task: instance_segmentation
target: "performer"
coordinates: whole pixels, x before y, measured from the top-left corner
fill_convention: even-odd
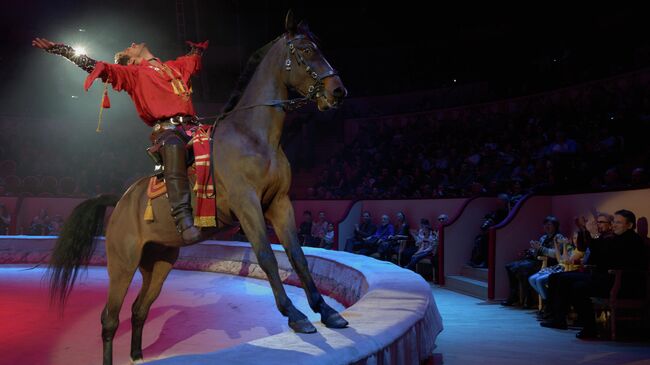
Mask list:
[[[146,124],[153,127],[151,138],[153,144],[152,151],[158,151],[162,157],[163,172],[167,188],[168,199],[172,209],[171,213],[185,245],[201,241],[201,229],[195,226],[192,214],[190,189],[186,163],[187,154],[186,145],[189,140],[190,130],[198,125],[191,99],[190,77],[199,71],[201,64],[201,55],[208,45],[208,41],[200,43],[186,42],[192,47],[189,53],[176,59],[163,62],[152,54],[145,43],[132,43],[131,46],[115,54],[115,64],[95,60],[83,54],[76,54],[73,48],[65,44],[55,43],[43,38],[34,38],[32,45],[49,53],[63,56],[90,74],[87,78],[84,86],[87,91],[95,79],[100,78],[111,85],[115,91],[126,91],[132,99],[139,115]],[[108,99],[105,91],[103,103],[107,105]]]

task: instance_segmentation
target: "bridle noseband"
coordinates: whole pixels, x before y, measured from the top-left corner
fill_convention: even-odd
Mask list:
[[[302,91],[296,88],[307,100],[314,100],[320,96],[320,94],[324,87],[323,80],[329,77],[338,75],[338,72],[323,58],[328,68],[323,72],[319,74],[314,69],[305,59],[300,51],[296,52],[296,48],[293,43],[293,41],[303,39],[308,39],[305,35],[299,34],[289,40],[285,34],[286,44],[288,49],[287,56],[285,63],[285,71],[292,71],[292,55],[296,58],[296,63],[300,66],[304,66],[305,70],[311,77],[314,81],[314,83],[308,87],[308,91]]]
[[[290,72],[292,69],[292,56],[296,58],[296,62],[299,66],[303,66],[306,71],[315,82],[309,86],[307,91],[303,91],[295,87],[294,88],[304,97],[285,100],[272,100],[263,103],[239,107],[233,109],[225,113],[216,116],[197,118],[201,120],[216,119],[216,123],[232,113],[261,106],[277,107],[281,107],[286,111],[291,111],[300,108],[309,101],[316,101],[324,87],[323,79],[338,75],[338,73],[323,57],[323,60],[327,66],[327,70],[319,74],[314,69],[305,59],[299,50],[297,53],[293,41],[303,39],[309,39],[304,34],[299,34],[290,39],[285,34],[283,38],[286,39],[287,55],[284,66],[286,71]]]

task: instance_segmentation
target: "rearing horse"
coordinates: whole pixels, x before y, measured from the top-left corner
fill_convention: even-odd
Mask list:
[[[294,88],[307,99],[316,102],[320,111],[336,107],[347,93],[338,75],[323,56],[306,26],[295,24],[290,11],[285,22],[286,33],[271,43],[236,105],[216,127],[213,136],[214,149],[212,155],[220,225],[238,219],[272,288],[278,310],[288,318],[289,326],[296,332],[311,333],[317,330],[302,312],[298,310],[287,296],[278,271],[278,264],[267,238],[265,218],[271,222],[305,291],[310,307],[321,316],[322,323],[331,328],[344,328],[349,323],[323,300],[308,269],[308,265],[297,238],[293,208],[288,196],[291,178],[290,165],[280,145],[288,88]],[[94,250],[95,235],[99,234],[106,207],[117,203],[106,230],[107,269],[109,276],[109,290],[107,303],[101,314],[104,365],[112,364],[112,344],[119,322],[118,315],[135,272],[138,267],[142,275],[142,287],[132,307],[132,331],[131,358],[135,361],[142,359],[142,330],[150,308],[159,294],[163,284],[178,256],[182,242],[169,213],[170,207],[166,199],[156,199],[152,202],[157,221],[148,223],[142,219],[147,203],[147,179],[143,178],[131,186],[120,199],[102,196],[85,201],[75,209],[66,223],[52,255],[49,272],[52,295],[64,302],[74,284],[79,267],[87,263]]]

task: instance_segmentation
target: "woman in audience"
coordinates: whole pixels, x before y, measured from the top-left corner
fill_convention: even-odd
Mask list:
[[[432,230],[429,220],[423,217],[420,221],[420,228],[416,237],[415,238],[415,245],[419,248],[413,255],[407,267],[409,270],[415,271],[418,262],[428,257],[432,257],[432,264],[436,267],[437,260],[433,259],[437,255],[438,241],[438,236],[437,232]],[[435,280],[437,275],[434,275],[434,282]]]
[[[538,272],[530,276],[528,280],[533,289],[539,294],[542,300],[546,301],[548,297],[548,286],[549,276],[554,273],[576,270],[579,266],[581,261],[584,256],[584,246],[581,251],[577,246],[577,242],[573,242],[565,238],[559,238],[553,241],[555,254],[555,258],[559,264],[545,267]],[[579,228],[586,226],[586,220],[584,217],[576,218],[576,224]],[[550,314],[548,310],[545,306],[543,313]]]
[[[328,226],[319,246],[320,248],[331,249],[333,245],[334,241],[335,232],[334,231],[334,227],[333,223],[328,223]]]
[[[555,244],[559,247],[567,240],[563,235],[559,233],[559,221],[555,216],[549,215],[544,219],[543,224],[544,235],[537,241],[534,240],[530,242],[530,248],[522,253],[522,259],[510,263],[506,265],[510,288],[510,293],[508,299],[501,304],[505,306],[511,306],[518,304],[524,307],[534,307],[534,300],[531,294],[532,290],[527,279],[541,269],[541,261],[537,259],[540,255],[548,257],[549,267],[557,264],[556,259]],[[519,291],[520,287],[524,290],[521,294]]]

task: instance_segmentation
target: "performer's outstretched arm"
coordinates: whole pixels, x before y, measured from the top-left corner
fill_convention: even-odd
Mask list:
[[[36,38],[32,41],[32,45],[42,49],[49,53],[62,56],[74,63],[85,71],[91,73],[94,69],[97,61],[84,54],[77,55],[71,46],[60,43],[55,43],[43,38]]]
[[[112,64],[95,60],[85,55],[76,55],[74,49],[67,45],[60,43],[55,43],[43,38],[35,38],[32,42],[33,46],[44,50],[49,53],[60,55],[66,58],[90,74],[87,78],[84,86],[86,90],[90,87],[93,81],[97,78],[101,78],[104,82],[108,81],[116,91],[120,91],[124,90],[131,91],[135,82],[134,73],[136,72],[134,68],[121,65]]]

